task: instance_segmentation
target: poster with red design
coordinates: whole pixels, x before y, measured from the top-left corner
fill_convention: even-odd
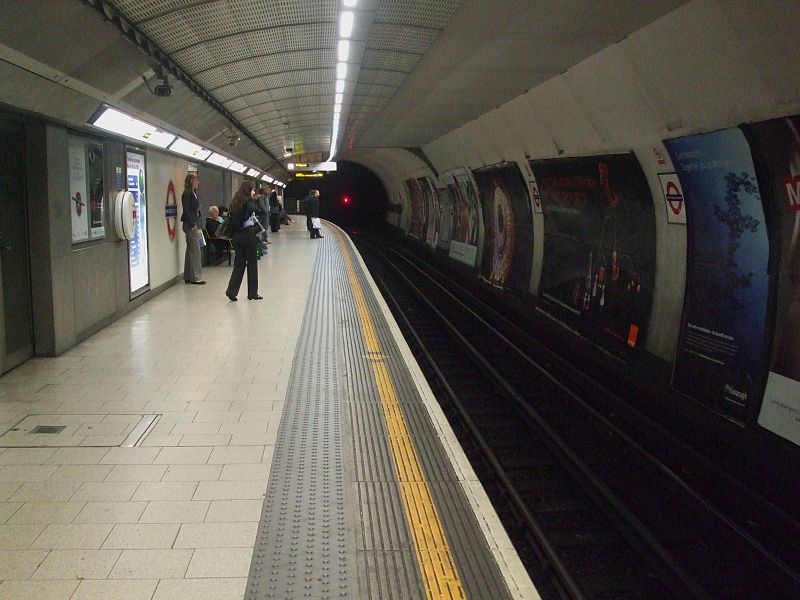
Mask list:
[[[792,116],[743,126],[750,143],[763,193],[771,246],[780,250],[772,258],[778,262],[772,272],[777,274],[777,286],[773,286],[774,328],[766,388],[758,419],[760,425],[800,446],[800,116]]]
[[[654,283],[656,243],[655,215],[653,201],[647,181],[635,156],[631,153],[610,155],[530,161],[541,197],[545,234],[540,292],[543,308],[558,319],[610,350],[627,351],[641,347],[647,327]]]

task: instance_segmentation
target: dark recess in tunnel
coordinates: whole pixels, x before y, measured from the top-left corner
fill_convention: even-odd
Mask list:
[[[369,169],[359,164],[349,161],[338,161],[336,172],[328,173],[323,178],[294,179],[288,183],[284,194],[286,198],[303,199],[311,189],[320,189],[321,218],[330,220],[346,230],[376,229],[384,225],[388,204],[388,199],[386,191],[380,179]]]

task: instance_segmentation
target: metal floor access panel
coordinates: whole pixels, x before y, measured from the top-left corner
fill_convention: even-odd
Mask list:
[[[245,600],[338,598],[388,600],[476,599],[496,600],[511,597],[470,504],[448,458],[396,342],[350,243],[340,231],[330,226],[321,244],[293,365],[245,596]]]

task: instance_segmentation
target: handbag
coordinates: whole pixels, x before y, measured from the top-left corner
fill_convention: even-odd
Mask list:
[[[217,228],[215,235],[216,238],[229,240],[232,239],[232,231],[231,218],[228,216],[221,222]]]
[[[264,227],[255,215],[253,216],[254,224],[254,231],[257,235],[265,232],[265,228]]]
[[[321,227],[321,219],[317,217],[312,217],[311,219],[312,223],[312,227],[316,229],[320,229]]]

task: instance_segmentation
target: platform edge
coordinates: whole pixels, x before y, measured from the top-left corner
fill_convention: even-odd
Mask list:
[[[399,348],[401,355],[440,439],[444,449],[481,528],[481,533],[497,564],[508,592],[512,598],[520,600],[537,600],[541,598],[476,474],[455,435],[390,310],[356,247],[347,232],[327,220],[326,225],[338,228],[350,246]]]

